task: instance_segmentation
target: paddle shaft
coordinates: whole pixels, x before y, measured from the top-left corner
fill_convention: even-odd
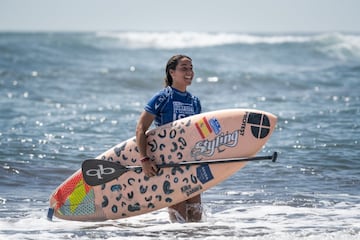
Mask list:
[[[265,156],[261,156],[245,158],[232,158],[213,160],[195,161],[191,161],[176,163],[166,163],[157,165],[158,168],[179,167],[181,166],[192,165],[213,164],[218,164],[234,162],[246,162],[251,161],[268,160],[272,160],[272,162],[276,162],[277,156],[277,152],[274,152],[273,155]],[[143,168],[140,166],[126,166],[126,168],[134,170]]]
[[[107,161],[95,159],[88,159],[83,162],[82,167],[82,171],[85,182],[89,185],[92,186],[100,185],[119,177],[126,172],[133,170],[134,171],[143,169],[141,166],[124,166],[118,163],[114,162]],[[218,164],[221,164],[235,162],[243,162],[263,160],[272,160],[272,162],[275,162],[277,158],[277,152],[274,152],[273,155],[267,156],[263,156],[244,158],[233,158],[213,160],[193,161],[184,162],[176,163],[167,163],[156,165],[160,168],[178,167],[190,165]]]

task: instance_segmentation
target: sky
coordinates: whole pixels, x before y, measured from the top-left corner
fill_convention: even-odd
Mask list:
[[[345,32],[360,32],[360,0],[173,0],[50,0],[0,0],[0,31],[179,31],[224,32],[332,32],[336,31]]]

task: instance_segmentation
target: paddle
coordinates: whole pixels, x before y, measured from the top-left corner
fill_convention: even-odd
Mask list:
[[[119,177],[126,172],[132,170],[134,171],[143,169],[141,166],[124,166],[118,163],[96,159],[87,159],[82,164],[82,171],[83,177],[86,183],[91,186],[95,186],[103,184],[108,182],[114,179]],[[277,152],[274,152],[273,155],[244,158],[233,158],[212,160],[198,161],[192,161],[176,163],[167,163],[158,165],[158,168],[179,167],[179,166],[192,165],[213,164],[217,164],[235,162],[244,162],[262,160],[272,160],[272,162],[275,162],[277,158]]]

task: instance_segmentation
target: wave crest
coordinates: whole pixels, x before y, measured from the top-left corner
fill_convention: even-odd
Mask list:
[[[280,36],[267,36],[232,33],[216,33],[194,32],[98,32],[96,36],[116,39],[120,41],[124,46],[132,48],[157,48],[162,49],[185,48],[208,47],[232,44],[257,44],[261,43],[268,44],[280,44],[288,42],[307,42],[311,39],[307,36],[294,36],[288,35]]]
[[[281,46],[285,52],[289,48],[302,46],[311,53],[319,53],[327,58],[343,61],[358,61],[360,58],[360,34],[331,33],[305,34],[256,34],[234,33],[229,33],[185,32],[97,32],[96,35],[99,38],[115,40],[119,47],[130,49],[182,49],[195,48],[218,47],[230,45],[237,46],[253,46],[258,44],[271,46]]]
[[[157,48],[178,48],[201,47],[217,46],[231,44],[273,44],[296,43],[306,43],[310,42],[325,43],[337,43],[342,42],[360,46],[360,35],[350,35],[338,33],[310,34],[299,35],[297,34],[292,35],[284,34],[273,35],[267,34],[262,35],[235,33],[218,33],[196,32],[98,32],[97,37],[113,38],[118,40],[129,47],[140,48],[156,47]]]

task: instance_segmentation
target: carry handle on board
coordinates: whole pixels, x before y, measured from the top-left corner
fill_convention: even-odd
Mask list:
[[[124,166],[116,162],[112,162],[103,160],[95,159],[87,159],[82,164],[82,172],[84,180],[88,185],[93,186],[101,185],[119,177],[126,172],[132,170],[134,171],[143,169],[141,166]],[[158,168],[178,167],[182,166],[191,165],[214,164],[228,163],[233,162],[244,162],[262,160],[272,160],[272,162],[275,162],[277,158],[277,152],[275,152],[271,155],[267,156],[263,156],[244,158],[233,158],[212,160],[200,161],[192,161],[176,163],[167,163],[158,165]]]

